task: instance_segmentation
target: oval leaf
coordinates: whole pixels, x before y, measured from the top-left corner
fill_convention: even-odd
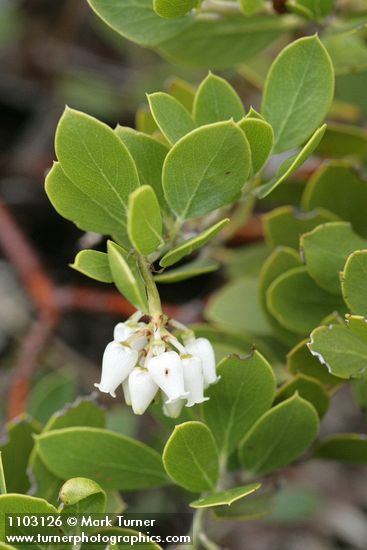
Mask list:
[[[46,177],[45,186],[45,190],[50,201],[58,213],[65,218],[75,223],[77,227],[83,230],[111,236],[118,242],[123,244],[128,242],[126,226],[123,216],[118,219],[101,204],[99,204],[84,192],[68,178],[62,169],[60,163],[56,162]]]
[[[152,186],[156,194],[160,204],[163,209],[167,209],[162,187],[162,171],[164,160],[169,150],[168,146],[154,138],[141,132],[136,131],[130,128],[124,127],[118,125],[114,131],[122,141],[129,151],[133,158],[136,166],[141,184]]]
[[[110,267],[113,279],[118,289],[137,309],[141,309],[143,311],[147,311],[148,309],[145,285],[142,278],[137,264],[135,258],[128,255],[126,251],[111,241],[108,241],[108,255]]]
[[[351,377],[356,377],[363,376],[365,372],[367,363],[367,332],[364,332],[366,327],[366,322],[363,318],[359,318],[359,322],[362,326],[362,330],[355,327],[355,324],[350,322],[345,325],[332,325],[319,327],[312,332],[310,337],[311,341],[308,346],[312,354],[319,359],[319,361],[327,367],[330,373],[341,378],[347,379]]]
[[[316,436],[319,428],[319,420],[313,405],[296,395],[271,409],[260,418],[252,428],[243,441],[240,450],[241,460],[246,469],[258,474],[266,474],[286,466],[301,455],[309,446]]]
[[[61,118],[57,128],[55,142],[55,150],[63,171],[70,180],[85,194],[119,224],[126,225],[127,205],[129,194],[140,185],[135,163],[127,149],[111,128],[96,119],[78,111],[67,108]]]
[[[269,409],[274,398],[275,388],[275,378],[271,367],[261,355],[255,351],[245,358],[230,356],[222,361],[218,366],[217,371],[221,378],[219,383],[208,388],[206,395],[211,398],[203,406],[204,418],[216,439],[218,448],[224,453],[229,454],[237,445],[258,418]]]
[[[168,440],[164,449],[163,456],[163,460],[164,466],[169,476],[179,485],[192,492],[200,492],[209,490],[214,488],[218,477],[218,453],[213,435],[207,426],[201,422],[191,421],[176,426],[172,434]]]
[[[245,114],[244,106],[239,96],[230,84],[225,80],[210,73],[201,83],[196,93],[193,109],[193,115],[195,120],[198,125],[203,125],[232,119],[236,121],[240,120]]]
[[[334,311],[341,313],[345,313],[345,308],[344,304],[340,298],[332,295],[320,288],[309,275],[306,267],[298,267],[290,270],[277,278],[269,287],[267,293],[267,306],[272,314],[282,326],[295,333],[305,336],[327,316]]]
[[[326,387],[331,389],[336,387],[343,383],[341,379],[329,373],[329,372],[325,365],[321,364],[317,358],[313,356],[307,345],[309,339],[305,339],[297,344],[287,355],[287,369],[294,375],[300,373],[319,381]]]
[[[147,96],[152,114],[158,126],[164,135],[171,144],[175,143],[181,138],[196,128],[196,126],[191,116],[184,106],[171,95],[161,92],[157,92]]]
[[[169,284],[178,282],[210,273],[217,270],[221,265],[217,262],[213,261],[209,259],[199,259],[174,269],[173,269],[159,275],[154,276],[154,280],[159,283],[164,284]]]
[[[358,250],[350,255],[345,265],[344,270],[341,276],[342,293],[345,301],[353,313],[367,317],[367,250]]]
[[[317,170],[307,184],[303,195],[301,204],[303,209],[307,211],[320,207],[325,208],[334,213],[341,219],[350,221],[356,232],[367,238],[367,218],[360,204],[367,204],[367,181],[363,180],[351,166],[344,162],[333,161],[323,165]]]
[[[163,169],[163,186],[166,199],[172,210],[180,220],[188,219],[201,216],[235,200],[239,195],[248,177],[250,170],[250,149],[247,141],[242,131],[232,122],[221,122],[199,128],[182,138],[171,150],[166,158]]]
[[[262,112],[265,118],[273,128],[275,136],[275,152],[281,152],[301,145],[322,121],[328,112],[334,94],[334,74],[332,64],[327,51],[316,35],[302,38],[288,45],[278,56],[272,65],[266,80],[263,97]]]
[[[256,195],[260,198],[264,198],[297,171],[304,162],[308,159],[318,146],[325,132],[327,126],[325,124],[318,129],[317,129],[299,153],[290,159],[287,159],[280,169],[279,173],[269,182],[255,189]]]
[[[238,123],[240,127],[244,132],[249,143],[251,151],[252,169],[255,175],[264,165],[268,159],[272,150],[274,139],[274,135],[272,127],[266,121],[256,118],[245,118]]]
[[[365,434],[352,434],[336,434],[320,442],[316,450],[315,457],[330,460],[335,460],[351,464],[367,464],[367,438]]]
[[[348,257],[355,249],[367,247],[367,242],[353,232],[350,224],[346,222],[334,222],[319,226],[309,233],[304,234],[300,240],[300,245],[308,271],[311,276],[320,287],[333,294],[337,295],[341,295],[340,274]]]
[[[79,478],[73,478],[64,483],[60,491],[59,498],[62,504],[62,509],[64,513],[71,514],[96,514],[105,512],[107,499],[106,494],[96,482],[87,478],[77,477]]]
[[[176,263],[199,248],[203,246],[218,234],[229,222],[229,218],[226,218],[217,223],[200,234],[186,241],[182,244],[165,254],[160,261],[160,265],[163,267],[168,267]]]
[[[261,487],[261,483],[253,483],[242,487],[236,487],[229,490],[211,494],[205,497],[199,499],[190,503],[191,508],[203,508],[219,506],[225,505],[229,506],[233,503],[255,492]]]
[[[5,514],[24,514],[28,515],[33,514],[57,515],[57,511],[55,507],[51,505],[45,500],[25,495],[15,494],[10,493],[5,495],[0,495],[0,539],[5,540],[5,530],[9,535],[9,525],[6,526]],[[11,534],[17,535],[30,534],[30,528],[24,527],[24,532],[21,527],[18,528],[14,526],[12,529]],[[44,527],[42,534],[47,535],[56,535],[60,533],[57,527]],[[37,549],[40,547],[36,545],[29,545],[29,548]]]
[[[302,375],[297,375],[297,376],[280,387],[275,397],[274,404],[280,403],[292,396],[297,392],[300,396],[311,403],[315,408],[318,413],[320,418],[324,416],[328,409],[330,401],[330,399],[322,384],[313,378]]]
[[[42,460],[52,473],[63,479],[81,476],[94,480],[105,489],[114,489],[129,490],[158,487],[167,484],[167,478],[164,472],[160,455],[148,446],[135,440],[110,431],[93,428],[80,428],[76,427],[57,430],[41,434],[37,439],[36,446]],[[62,451],[63,449],[67,449],[67,453]]]
[[[107,254],[105,253],[93,250],[83,250],[77,254],[73,264],[70,264],[71,267],[89,277],[102,282],[111,283],[113,280]]]
[[[162,218],[159,203],[152,187],[146,185],[140,187],[131,194],[129,198],[128,209],[128,232],[130,240],[137,251],[146,256],[155,251],[163,243],[162,232]]]

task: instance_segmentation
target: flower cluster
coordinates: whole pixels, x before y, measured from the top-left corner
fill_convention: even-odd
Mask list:
[[[142,415],[157,396],[162,397],[164,414],[173,418],[178,417],[184,404],[189,407],[209,399],[203,395],[205,389],[219,380],[216,373],[215,355],[211,343],[205,338],[195,338],[194,333],[176,321],[167,319],[158,326],[151,321],[146,323],[141,320],[142,316],[141,312],[137,312],[125,322],[118,323],[114,330],[113,341],[107,345],[103,356],[101,382],[95,385],[100,391],[116,397],[115,390],[122,384],[123,392],[126,403],[131,406],[135,414]],[[183,344],[168,330],[168,326],[181,329]]]

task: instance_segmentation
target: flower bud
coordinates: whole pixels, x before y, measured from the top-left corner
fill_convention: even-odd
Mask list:
[[[137,332],[145,329],[147,325],[142,322],[138,322],[127,321],[118,323],[114,328],[113,337],[115,341],[122,342],[126,341]],[[147,344],[147,337],[143,334],[139,337],[138,337],[132,341],[131,346],[134,349],[138,351],[142,350]]]
[[[142,415],[151,403],[155,396],[159,388],[158,387],[147,370],[140,367],[135,367],[129,376],[128,381],[128,385],[132,408],[134,413],[138,415]]]
[[[138,359],[138,352],[126,345],[123,345],[118,342],[112,341],[107,345],[103,356],[102,365],[102,372],[100,384],[94,384],[102,393],[110,393],[111,397],[116,397],[115,391],[120,384],[126,379],[136,364]]]
[[[196,339],[190,340],[185,343],[186,350],[191,354],[200,358],[202,362],[203,373],[204,377],[204,386],[205,388],[212,384],[216,383],[219,379],[216,374],[216,367],[215,356],[213,348],[209,340],[201,337]]]
[[[185,391],[184,386],[183,369],[180,357],[175,351],[168,351],[151,358],[147,362],[147,367],[155,383],[161,388],[168,398],[168,404],[173,402],[178,399],[184,398],[188,395]]]
[[[204,377],[202,363],[201,359],[196,356],[185,356],[181,358],[183,369],[185,389],[189,392],[186,406],[190,407],[196,404],[201,403],[210,399],[203,396],[204,386]]]
[[[184,399],[179,399],[175,401],[172,403],[167,402],[168,396],[162,392],[163,402],[164,400],[163,407],[163,412],[165,416],[172,418],[177,418],[180,416],[184,403]]]

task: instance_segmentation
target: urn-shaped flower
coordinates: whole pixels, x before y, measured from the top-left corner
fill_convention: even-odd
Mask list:
[[[184,383],[183,369],[181,360],[178,354],[174,351],[167,351],[148,360],[147,365],[148,370],[155,383],[161,388],[163,392],[167,395],[168,399],[167,403],[171,403],[178,399],[185,398],[188,394],[185,392]]]
[[[112,341],[107,345],[103,356],[102,365],[102,371],[100,383],[94,385],[103,393],[109,393],[112,397],[116,397],[115,391],[120,384],[126,379],[136,364],[138,359],[138,352],[127,345],[114,341]]]

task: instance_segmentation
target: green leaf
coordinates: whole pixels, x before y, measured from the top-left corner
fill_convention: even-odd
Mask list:
[[[258,299],[258,279],[255,277],[244,277],[226,285],[212,295],[205,309],[205,317],[210,321],[224,328],[233,330],[238,332],[243,331],[252,334],[260,335],[269,334],[270,328],[267,320]]]
[[[311,156],[321,141],[325,132],[327,126],[325,124],[317,129],[313,134],[305,145],[295,157],[292,157],[289,164],[289,159],[281,166],[280,173],[267,183],[255,189],[256,195],[260,198],[264,198],[297,171],[300,166]]]
[[[86,478],[79,477],[73,478],[65,482],[60,491],[59,498],[62,504],[62,512],[69,514],[97,514],[105,512],[107,499],[106,494],[96,482]]]
[[[213,435],[207,426],[201,422],[191,421],[176,426],[173,432],[167,442],[163,454],[163,460],[164,466],[169,476],[179,485],[192,492],[200,492],[213,489],[216,483],[218,476],[218,453]]]
[[[225,505],[229,506],[235,502],[255,492],[261,487],[261,483],[254,483],[244,486],[240,487],[236,487],[228,490],[210,494],[210,495],[201,498],[190,503],[191,508],[203,508],[220,506]]]
[[[221,265],[217,262],[213,261],[209,259],[200,259],[199,259],[174,269],[168,271],[158,275],[154,276],[155,281],[161,284],[169,284],[178,282],[186,280],[195,277],[210,273],[217,270]]]
[[[298,249],[299,245],[299,240],[302,234],[310,231],[321,224],[332,221],[338,220],[337,216],[323,208],[317,208],[309,212],[303,212],[291,206],[282,206],[263,215],[263,222],[265,238],[268,245],[272,248],[279,246],[286,246],[292,248]]]
[[[127,252],[116,244],[111,241],[108,241],[108,254],[110,267],[113,278],[117,288],[136,308],[146,312],[148,308],[145,287],[139,268],[134,257],[129,256]]]
[[[230,506],[223,506],[214,508],[215,517],[220,520],[238,520],[242,521],[247,520],[255,520],[261,518],[270,514],[274,507],[274,500],[272,496],[267,493],[256,495],[250,495],[249,498],[243,499]]]
[[[304,37],[288,45],[278,56],[272,65],[267,77],[263,97],[262,112],[265,118],[273,128],[275,136],[275,143],[274,150],[279,153],[300,145],[311,135],[324,119],[332,102],[334,90],[334,74],[331,61],[325,48],[316,35],[309,37]]]
[[[269,249],[263,241],[239,247],[227,247],[217,248],[215,252],[215,258],[222,262],[226,277],[230,279],[236,279],[245,276],[257,276],[261,268],[269,253]]]
[[[322,140],[317,148],[316,154],[327,157],[325,158],[354,157],[367,157],[367,133],[365,129],[359,127],[336,123],[328,123],[327,128]]]
[[[0,540],[5,540],[5,535],[9,534],[9,526],[6,527],[6,514],[24,514],[29,515],[34,514],[57,515],[57,510],[45,500],[25,495],[15,494],[8,494],[6,495],[0,495]],[[33,534],[38,531],[32,532],[30,528],[25,527],[23,528],[14,526],[11,531],[11,534],[16,535]],[[55,535],[60,534],[58,528],[55,527],[51,528],[45,526],[42,530],[42,535]],[[46,548],[46,545],[42,546],[29,544],[27,548],[37,550],[41,548]]]
[[[275,397],[274,404],[280,403],[292,396],[297,392],[303,398],[311,403],[315,408],[320,418],[322,418],[326,413],[329,407],[330,399],[322,384],[313,378],[302,375],[298,375],[293,378],[280,387]]]
[[[75,399],[77,396],[77,378],[75,372],[69,368],[64,368],[44,375],[34,384],[28,397],[27,402],[27,409],[30,415],[42,424],[47,422],[47,421],[53,413]]]
[[[159,203],[154,191],[148,184],[140,187],[131,194],[129,198],[128,209],[128,232],[130,240],[137,251],[142,255],[146,256],[152,253],[163,243],[162,232],[163,226]]]
[[[30,485],[27,473],[27,463],[34,444],[34,440],[33,436],[39,432],[38,425],[25,416],[21,416],[17,420],[10,422],[6,425],[6,440],[0,445],[0,449],[3,467],[5,474],[6,485],[8,493],[26,493]]]
[[[71,267],[89,277],[102,282],[111,283],[113,280],[110,268],[107,254],[105,253],[93,250],[82,250],[76,256],[73,264],[70,264]]]
[[[260,475],[266,474],[284,467],[297,458],[307,449],[316,436],[319,428],[319,419],[313,406],[307,401],[296,395],[267,411],[255,424],[242,442],[240,450],[242,462],[246,469]]]
[[[159,132],[159,129],[148,106],[143,105],[137,109],[135,117],[135,126],[137,131],[141,134],[151,136],[157,132]],[[127,143],[124,144],[129,148],[130,152],[134,157],[135,162],[137,163],[136,159],[129,147]],[[116,132],[120,128],[118,124],[115,130]],[[129,129],[134,132],[130,127]],[[128,128],[124,127],[127,130]]]
[[[292,0],[299,6],[303,7],[311,13],[311,16],[317,19],[321,19],[330,13],[333,9],[335,5],[336,0]]]
[[[148,98],[150,109],[157,124],[162,132],[169,142],[173,145],[184,136],[194,130],[196,126],[190,114],[182,104],[173,97],[168,94],[161,92],[157,92],[147,96]]]
[[[249,145],[243,133],[233,122],[229,121],[217,123],[199,128],[184,137],[171,149],[166,158],[163,169],[163,187],[168,204],[179,219],[183,220],[201,216],[237,199],[249,175],[251,162]]]
[[[273,251],[263,264],[259,274],[259,296],[261,305],[266,316],[273,330],[279,339],[287,345],[294,345],[296,338],[294,334],[283,327],[273,316],[270,312],[267,306],[266,295],[268,289],[273,282],[282,274],[292,269],[301,265],[301,260],[298,254],[294,249],[287,247],[279,246]]]
[[[108,25],[128,39],[144,46],[153,46],[172,37],[192,24],[191,18],[183,18],[172,20],[163,19],[154,11],[152,0],[115,0],[112,2],[106,2],[106,0],[87,0],[91,7],[102,20]]]
[[[300,240],[300,246],[309,273],[318,285],[330,293],[337,295],[341,295],[340,274],[348,257],[355,249],[367,247],[367,241],[356,235],[348,222],[334,222],[319,226],[311,232],[304,234]]]
[[[195,67],[218,69],[231,68],[252,58],[272,43],[283,33],[300,25],[294,18],[266,16],[249,17],[234,15],[215,19],[211,18],[206,19],[192,18],[190,26],[189,24],[174,36],[158,45],[159,51],[171,60]]]
[[[355,170],[349,164],[335,161],[322,165],[315,173],[309,181],[305,189],[302,199],[302,208],[307,211],[320,207],[325,208],[333,212],[340,218],[350,222],[357,233],[367,238],[367,218],[360,204],[367,204],[367,182],[361,179]]]
[[[203,125],[232,119],[236,122],[245,116],[245,110],[242,101],[234,89],[226,80],[211,73],[206,77],[201,83],[196,93],[194,102],[193,111],[194,119],[198,125]]]
[[[229,222],[229,218],[225,218],[198,235],[186,241],[177,247],[171,250],[166,254],[163,257],[160,261],[160,265],[163,267],[168,267],[180,261],[184,257],[190,254],[196,250],[202,247],[219,233]]]
[[[45,185],[45,189],[49,199],[55,209],[60,215],[76,224],[76,226],[85,231],[90,231],[106,235],[111,235],[116,240],[121,243],[127,243],[127,237],[126,226],[121,221],[121,219],[116,219],[103,205],[99,204],[85,192],[84,192],[67,177],[61,167],[60,163],[55,162],[46,178]]]
[[[55,150],[63,171],[79,190],[85,194],[95,203],[120,227],[126,225],[127,203],[129,194],[140,185],[135,163],[127,149],[111,128],[92,117],[80,112],[67,108],[61,118],[57,128],[55,142]]]
[[[336,325],[322,326],[315,329],[311,334],[311,341],[308,346],[312,354],[316,356],[322,364],[326,365],[330,373],[341,378],[348,379],[351,377],[359,378],[365,374],[367,362],[367,334],[366,321],[360,317],[351,317],[346,325]]]
[[[167,209],[162,187],[162,171],[164,160],[169,150],[165,144],[152,137],[141,132],[138,132],[130,128],[124,127],[118,125],[115,130],[116,133],[128,149],[134,160],[138,173],[140,181],[142,185],[151,185],[157,196],[162,209]]]
[[[246,16],[250,16],[255,14],[264,9],[265,5],[265,0],[240,0],[240,6],[242,11]]]
[[[345,264],[343,273],[341,275],[341,282],[343,298],[353,314],[367,316],[367,250],[357,250],[349,256]],[[366,248],[366,244],[364,241],[364,248]]]
[[[185,15],[194,8],[198,6],[199,0],[154,0],[153,4],[154,10],[158,15],[164,18],[170,19],[184,16]]]
[[[274,134],[271,126],[266,121],[256,118],[244,118],[239,123],[240,128],[243,130],[249,143],[251,151],[252,169],[255,175],[264,165],[268,159],[271,153],[274,141]]]
[[[59,411],[51,416],[42,433],[53,430],[76,426],[87,426],[99,428],[104,428],[105,424],[105,411],[100,408],[94,403],[88,399],[78,399],[74,404],[66,406],[63,410]],[[32,492],[36,495],[56,504],[59,492],[64,479],[59,478],[49,471],[42,461],[35,448],[33,448],[29,462],[29,469],[31,473],[31,478],[33,482]]]
[[[270,408],[274,398],[275,388],[275,379],[272,369],[265,359],[255,350],[246,357],[230,356],[225,359],[219,364],[217,371],[221,378],[219,383],[208,388],[206,395],[211,398],[202,406],[205,421],[211,430],[216,440],[219,450],[227,455],[233,450],[259,417]]]
[[[169,81],[168,88],[168,92],[176,99],[191,113],[193,109],[193,105],[196,91],[196,88],[186,81],[176,77]]]
[[[335,460],[346,463],[353,464],[367,464],[367,440],[365,434],[337,434],[329,437],[320,442],[316,450],[315,457],[330,460]]]
[[[311,353],[307,345],[309,340],[305,339],[297,344],[287,355],[287,368],[294,376],[298,373],[311,377],[319,381],[328,388],[332,389],[338,386],[342,383],[341,379],[329,373],[328,369],[315,357]]]
[[[332,295],[319,287],[309,275],[305,266],[292,269],[281,275],[272,283],[267,292],[267,306],[272,314],[282,326],[295,333],[304,336],[313,330],[327,315],[336,310],[340,313],[345,313],[345,308],[344,304],[340,298]]]
[[[42,460],[52,473],[64,479],[81,476],[89,478],[97,482],[105,489],[111,489],[132,490],[159,487],[168,483],[164,472],[160,455],[148,446],[135,440],[110,431],[93,428],[77,428],[67,428],[44,433],[37,437],[36,446]],[[67,453],[62,453],[59,449],[67,449]]]

